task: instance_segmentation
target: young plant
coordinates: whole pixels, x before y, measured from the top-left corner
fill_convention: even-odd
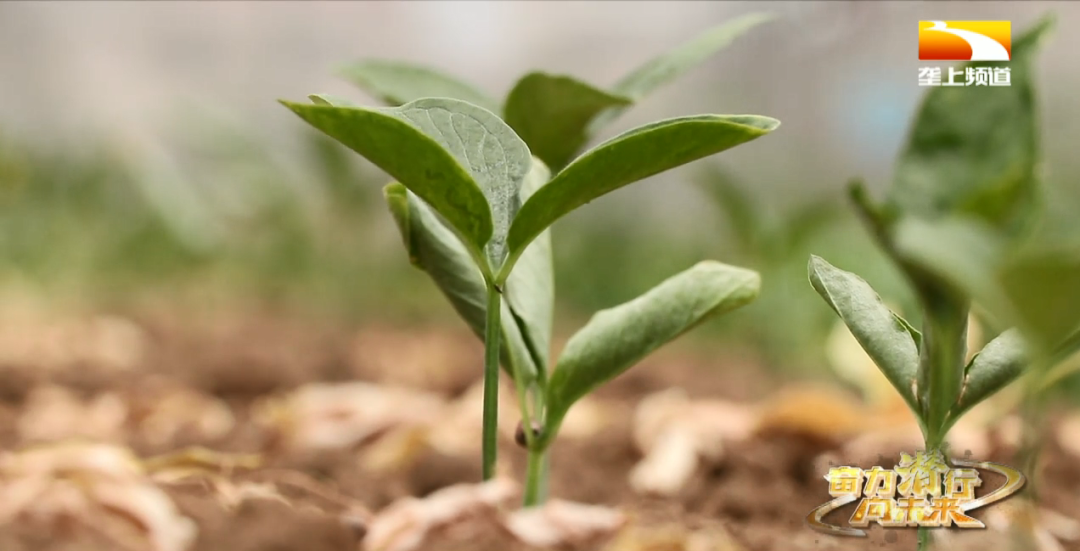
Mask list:
[[[922,331],[888,309],[867,282],[813,255],[808,265],[811,284],[839,316],[910,407],[923,431],[926,450],[943,450],[949,429],[971,408],[1018,378],[1033,358],[1021,330],[1011,329],[996,337],[968,362],[965,342],[970,302],[992,296],[990,263],[964,265],[959,271],[942,269],[968,258],[995,258],[995,252],[970,239],[938,240],[935,233],[919,233],[925,225],[969,224],[992,229],[998,235],[1017,240],[1036,215],[1037,130],[1032,72],[1037,44],[1051,24],[1043,20],[1013,43],[1011,63],[972,63],[974,67],[1010,67],[1012,84],[1009,88],[936,88],[925,97],[884,206],[873,205],[860,183],[850,188],[857,209],[879,244],[896,263],[913,287],[922,307]],[[930,531],[919,529],[919,549],[930,546]],[[963,272],[962,282],[949,275]]]
[[[776,129],[778,120],[752,115],[700,115],[663,120],[627,131],[576,157],[593,132],[620,114],[632,101],[677,76],[767,17],[749,16],[711,31],[633,71],[610,94],[568,77],[531,73],[516,85],[503,108],[469,86],[431,70],[397,63],[368,62],[353,66],[348,74],[393,107],[366,108],[329,96],[312,96],[315,105],[282,102],[303,119],[368,159],[397,180],[384,190],[413,263],[428,273],[464,319],[485,342],[485,381],[482,459],[484,479],[493,476],[496,458],[497,381],[500,363],[514,380],[526,427],[555,418],[548,406],[548,373],[554,289],[549,226],[564,215],[598,197],[636,181],[747,142]],[[526,432],[530,454],[530,473],[541,472],[542,455],[550,440]],[[547,163],[561,168],[552,178]],[[554,404],[572,404],[561,394]]]
[[[485,479],[493,475],[496,455],[497,380],[500,361],[514,379],[526,427],[532,426],[532,420],[560,420],[559,409],[546,410],[549,388],[546,370],[550,344],[553,298],[551,248],[547,228],[558,218],[599,196],[643,178],[751,140],[771,131],[779,123],[766,117],[705,115],[672,119],[634,129],[597,146],[550,179],[542,162],[531,157],[525,144],[494,114],[461,100],[438,98],[419,99],[399,108],[359,108],[317,96],[314,106],[284,102],[305,120],[360,153],[399,181],[384,190],[413,263],[430,275],[458,312],[485,341],[485,381],[483,471]],[[541,454],[547,442],[529,441],[530,450]],[[554,403],[568,406],[573,401],[560,394]],[[675,315],[692,315],[674,303]],[[684,308],[696,307],[691,300]]]

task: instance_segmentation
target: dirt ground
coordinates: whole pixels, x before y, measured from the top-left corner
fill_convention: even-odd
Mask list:
[[[478,427],[443,432],[464,453],[450,453],[411,433],[380,428],[365,436],[343,436],[328,429],[316,437],[303,432],[306,421],[281,413],[282,400],[304,384],[361,381],[425,391],[444,400],[463,399],[478,382],[482,351],[477,339],[463,330],[398,330],[376,327],[352,329],[271,315],[176,317],[140,314],[119,318],[42,316],[5,321],[0,342],[0,443],[5,454],[16,454],[32,443],[73,441],[104,441],[133,451],[180,514],[195,523],[189,549],[200,551],[329,551],[362,549],[371,517],[406,496],[423,497],[451,485],[479,481]],[[579,423],[581,430],[560,439],[552,451],[551,495],[565,500],[614,508],[626,516],[623,528],[605,540],[565,548],[656,551],[747,551],[915,549],[914,531],[873,529],[865,540],[817,534],[803,523],[808,512],[829,499],[824,475],[830,462],[858,463],[843,440],[805,420],[830,415],[770,401],[783,385],[742,357],[704,357],[675,346],[642,363],[600,392],[594,402],[603,413]],[[719,399],[736,403],[770,403],[774,417],[787,419],[725,444],[722,456],[696,469],[690,482],[669,498],[641,496],[628,483],[629,474],[644,456],[634,438],[635,411],[645,397],[670,388],[684,389],[690,399]],[[19,471],[0,464],[0,551],[174,550],[164,537],[154,544],[155,521],[122,504],[104,503],[103,511],[126,518],[127,532],[110,530],[85,501],[67,495],[46,508],[46,493],[19,501],[15,489]],[[1042,505],[1059,517],[1042,549],[1080,550],[1080,534],[1070,533],[1080,516],[1080,458],[1063,448],[1059,438],[1048,438],[1043,457]],[[486,551],[533,550],[494,527],[438,533],[417,549]],[[524,470],[525,455],[504,432],[501,470],[517,479]],[[997,549],[1004,537],[978,532],[951,541],[949,548]],[[1015,465],[1014,448],[992,437],[981,459]],[[223,454],[167,456],[194,445]],[[303,443],[319,439],[346,443],[319,449]],[[516,420],[512,404],[502,409],[511,429]],[[898,456],[883,448],[883,457],[891,468]],[[850,507],[830,517],[846,520]]]

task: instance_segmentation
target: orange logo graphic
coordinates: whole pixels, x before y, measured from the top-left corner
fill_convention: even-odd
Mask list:
[[[919,60],[1009,61],[1011,57],[1011,21],[919,21]]]

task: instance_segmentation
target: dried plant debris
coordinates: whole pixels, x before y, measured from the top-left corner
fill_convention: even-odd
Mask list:
[[[640,402],[634,416],[634,444],[645,455],[630,473],[630,486],[639,494],[673,496],[683,490],[700,470],[724,461],[724,444],[777,434],[796,435],[816,441],[832,450],[817,459],[820,467],[830,462],[868,463],[906,450],[919,449],[923,446],[922,434],[912,415],[905,410],[878,409],[835,387],[815,385],[784,387],[757,404],[744,404],[711,399],[690,401],[682,390],[674,388],[652,394]],[[949,434],[948,441],[953,454],[984,458],[991,452],[993,436],[1002,439],[1007,435],[996,434],[1008,429],[1008,423],[993,427],[983,416],[976,414],[960,420]]]
[[[106,373],[127,372],[138,367],[144,358],[147,347],[147,335],[142,328],[130,320],[113,316],[54,319],[37,312],[25,312],[18,314],[9,314],[0,319],[0,365],[33,368],[53,372],[77,369],[82,370],[91,369]]]
[[[874,427],[884,427],[899,424],[914,423],[914,419],[909,416],[900,420],[883,419],[855,397],[834,387],[819,385],[801,385],[782,388],[772,394],[759,405],[761,412],[757,428],[758,434],[781,433],[798,434],[828,443],[838,443],[864,430]]]
[[[1001,503],[987,510],[985,518],[988,530],[966,531],[943,531],[938,539],[944,548],[966,551],[977,551],[987,549],[997,549],[1003,539],[1007,541],[1017,538],[1023,538],[1015,541],[1027,540],[1030,551],[1066,551],[1073,548],[1080,540],[1080,521],[1045,508],[1033,507],[1030,501],[1025,499],[1013,499]]]
[[[102,442],[123,443],[135,438],[143,443],[162,448],[175,446],[179,441],[211,442],[228,434],[235,425],[235,419],[229,407],[221,400],[186,387],[156,384],[146,388],[139,387],[129,392],[107,392],[85,397],[68,388],[55,385],[44,385],[33,388],[27,397],[24,408],[16,423],[16,432],[21,441],[27,443],[55,442],[73,438],[79,438]]]
[[[690,401],[680,389],[669,389],[646,397],[637,408],[634,419],[634,441],[645,457],[631,472],[630,483],[634,490],[642,494],[675,495],[686,485],[702,463],[715,463],[723,458],[723,442],[744,440],[751,435],[758,421],[758,413],[754,408],[719,400]]]
[[[1080,460],[1080,411],[1074,411],[1067,415],[1061,421],[1056,430],[1057,441],[1061,448],[1079,460]]]
[[[191,520],[181,515],[170,499],[146,474],[135,456],[125,449],[107,444],[67,443],[46,445],[0,455],[0,526],[25,522],[43,525],[42,532],[78,539],[80,531],[60,531],[59,526],[76,526],[84,533],[91,533],[108,538],[119,550],[182,551],[189,549],[196,536],[196,526]]]
[[[230,433],[237,423],[232,411],[225,402],[215,397],[184,386],[159,383],[140,390],[133,413],[132,421],[142,442],[157,447],[175,446],[179,442],[190,442],[207,443],[217,441]]]
[[[535,547],[553,549],[593,549],[611,539],[626,523],[625,515],[615,510],[605,507],[575,503],[561,500],[552,500],[541,506],[514,511],[505,517],[505,524],[509,531],[522,542]]]
[[[626,524],[625,515],[613,509],[558,500],[553,500],[539,507],[514,510],[508,509],[518,497],[519,489],[516,483],[506,478],[496,478],[480,484],[460,484],[442,489],[424,498],[403,498],[377,514],[371,522],[363,547],[364,551],[414,551],[432,549],[434,545],[456,545],[479,537],[487,541],[497,540],[506,549],[553,549],[586,550],[597,549],[612,539]]]
[[[303,386],[286,396],[268,399],[256,404],[253,415],[259,423],[273,432],[280,446],[290,451],[317,451],[349,448],[364,443],[396,427],[411,425],[426,426],[438,419],[445,409],[445,401],[435,394],[401,388],[380,386],[367,383],[354,382],[350,383],[314,383]]]
[[[428,436],[431,447],[441,453],[453,456],[471,457],[476,453],[477,445],[481,438],[483,411],[483,381],[478,381],[469,387],[461,396],[446,404],[446,408],[430,419]],[[515,394],[506,384],[499,386],[499,400],[504,406],[498,409],[498,431],[506,439],[513,438],[519,417]]]
[[[298,513],[313,514],[317,517],[333,518],[355,535],[362,537],[371,521],[372,514],[359,500],[343,494],[331,485],[296,470],[265,468],[263,456],[255,454],[231,454],[195,447],[147,459],[143,463],[154,481],[164,487],[194,489],[197,495],[209,497],[230,515],[241,514],[243,506],[264,504],[270,502],[286,506]]]
[[[515,482],[504,478],[497,478],[481,484],[464,484],[447,487],[421,499],[411,497],[403,498],[382,511],[373,519],[364,542],[364,551],[411,551],[425,549],[431,544],[430,537],[437,532],[445,533],[449,528],[460,533],[473,528],[497,529],[501,524],[499,520],[499,510],[507,506],[517,497],[519,490]]]
[[[16,423],[16,432],[21,441],[28,443],[54,442],[74,438],[81,438],[99,441],[118,443],[126,439],[126,422],[128,415],[128,405],[116,393],[105,393],[89,399],[84,399],[74,392],[61,386],[46,385],[34,388],[27,397],[23,410]]]
[[[477,367],[482,361],[482,349],[471,334],[442,331],[392,331],[366,327],[355,336],[349,348],[348,359],[352,371],[358,378],[383,384],[456,394],[469,386],[477,377]]]
[[[680,524],[664,524],[649,526],[635,525],[628,525],[616,538],[603,548],[603,551],[745,551],[722,526],[714,524],[693,528]]]

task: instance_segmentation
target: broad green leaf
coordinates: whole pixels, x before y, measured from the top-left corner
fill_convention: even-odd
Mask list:
[[[694,327],[708,317],[735,309],[752,301],[759,293],[760,279],[756,272],[711,261],[704,261],[668,279],[639,297],[616,307],[597,312],[586,325],[568,340],[551,376],[546,393],[548,408],[545,437],[552,438],[565,414],[574,402],[626,370],[656,349]]]
[[[1080,255],[1074,246],[1052,246],[1042,245],[1035,249],[1024,250],[1011,257],[1000,270],[1000,279],[1003,290],[1015,312],[1017,325],[1023,329],[1033,345],[1038,347],[1041,353],[1050,354],[1080,328]]]
[[[891,383],[915,412],[919,411],[913,388],[919,365],[919,350],[914,336],[909,330],[910,325],[903,321],[885,305],[868,283],[856,275],[836,268],[820,257],[812,256],[808,268],[810,280],[814,288],[840,317],[852,334]]]
[[[530,168],[532,157],[527,146],[504,121],[490,111],[456,99],[433,98],[418,100],[392,110],[434,139],[466,168],[483,193],[490,208],[493,224],[493,235],[487,245],[487,256],[493,268],[499,268],[506,256],[505,238],[511,223],[521,205],[520,192],[521,185]]]
[[[1005,251],[1003,242],[992,230],[978,220],[950,217],[932,221],[906,217],[898,223],[893,234],[893,241],[898,255],[907,263],[931,275],[954,292],[980,303],[998,320],[1008,319],[1011,315],[995,276]]]
[[[603,110],[615,106],[625,106],[633,103],[630,99],[609,93],[568,76],[558,76],[534,71],[519,80],[509,94],[504,107],[505,120],[529,146],[533,153],[550,166],[557,169],[566,165],[581,149],[589,138],[587,128],[591,120]]]
[[[523,205],[512,225],[507,240],[510,256],[507,264],[511,266],[516,256],[540,233],[565,214],[607,193],[644,178],[750,141],[770,132],[779,125],[779,121],[766,117],[750,115],[738,116],[700,115],[665,120],[633,129],[601,144],[582,155],[558,174]]]
[[[893,185],[889,192],[888,203],[905,214],[931,218],[950,213],[963,213],[979,217],[1002,229],[1018,229],[1029,222],[1035,208],[1037,195],[1036,168],[1039,156],[1033,73],[1038,42],[1051,25],[1046,19],[1019,38],[1012,46],[1012,60],[1008,62],[973,62],[964,68],[1011,69],[1011,86],[945,86],[933,88],[926,96],[920,109],[906,147],[899,160]]]
[[[463,101],[445,98],[425,98],[394,108],[362,108],[282,102],[311,124],[366,157],[423,199],[442,216],[477,250],[486,250],[488,261],[496,268],[505,257],[505,234],[520,204],[518,191],[532,160],[528,148],[504,122],[491,112]]]
[[[545,230],[524,251],[507,280],[504,291],[505,303],[509,303],[521,331],[532,353],[532,359],[543,379],[549,362],[555,291],[552,245],[549,230]],[[521,188],[521,200],[525,201],[550,180],[550,172],[541,160],[534,157],[532,167]]]
[[[343,76],[365,91],[392,106],[399,106],[421,98],[441,97],[458,99],[474,104],[494,112],[499,110],[498,102],[492,99],[472,86],[444,73],[427,67],[398,61],[376,60],[366,60],[345,66],[340,71]]]
[[[384,187],[384,195],[401,235],[411,263],[428,274],[456,311],[479,338],[484,339],[486,317],[486,285],[481,274],[461,241],[441,222],[433,211],[416,196],[399,183],[395,182]],[[502,301],[502,337],[500,341],[501,363],[512,376],[515,371],[522,373],[530,380],[537,374],[528,347],[506,301]]]
[[[966,369],[962,393],[959,400],[950,413],[951,419],[957,419],[965,412],[1003,388],[1021,375],[1029,360],[1024,342],[1019,331],[1012,329],[1003,333],[989,343],[973,357]]]
[[[752,13],[737,18],[712,28],[696,36],[690,40],[663,54],[650,60],[621,79],[612,89],[613,93],[630,98],[635,101],[644,97],[656,89],[671,82],[730,44],[737,38],[751,29],[774,18],[772,14]],[[597,116],[590,125],[589,134],[593,134],[616,119],[625,111],[626,107],[612,107]]]
[[[1072,245],[1050,246],[1044,244],[1020,251],[1009,250],[1007,241],[977,220],[953,218],[932,221],[907,219],[898,224],[895,234],[897,251],[909,262],[925,270],[984,306],[996,321],[1020,327],[1045,354],[1050,354],[1080,326],[1080,275],[1080,257]]]

